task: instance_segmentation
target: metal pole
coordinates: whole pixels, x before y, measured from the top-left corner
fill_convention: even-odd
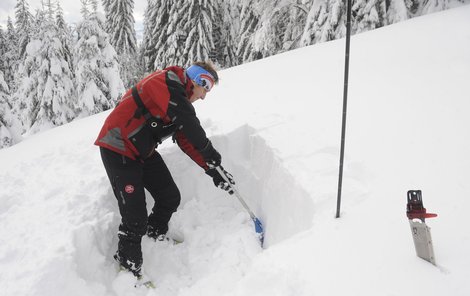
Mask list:
[[[343,168],[344,158],[346,127],[347,103],[348,86],[349,66],[350,37],[351,33],[351,12],[352,0],[347,0],[347,7],[346,38],[345,61],[344,83],[343,100],[342,127],[341,139],[341,143],[340,160],[339,167],[338,190],[337,201],[336,218],[340,217],[341,196],[342,190]]]

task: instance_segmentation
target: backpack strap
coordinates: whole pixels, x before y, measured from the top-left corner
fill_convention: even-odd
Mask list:
[[[137,107],[132,118],[129,119],[126,125],[126,127],[130,125],[131,121],[134,119],[139,119],[142,115],[147,120],[151,118],[151,114],[145,106],[139,94],[136,86],[135,86],[131,88],[132,94],[132,96],[137,106]]]
[[[156,143],[160,144],[167,138],[171,136],[175,133],[177,129],[176,125],[172,123],[166,125],[161,118],[157,116],[158,117],[153,117],[143,103],[141,98],[135,85],[132,89],[132,95],[137,106],[138,106],[133,116],[129,121],[128,125],[133,118],[139,119],[142,115],[146,120],[147,124],[150,128],[153,137]]]
[[[145,116],[143,117],[148,120],[151,116],[150,112],[148,110],[145,106],[139,94],[136,86],[132,87],[132,96],[137,106],[137,108],[133,116],[133,118],[139,119],[141,116]]]

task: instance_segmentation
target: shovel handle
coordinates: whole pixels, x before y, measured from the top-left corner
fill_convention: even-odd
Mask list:
[[[216,169],[217,171],[221,176],[224,180],[224,181],[228,183],[231,188],[234,192],[235,195],[253,220],[257,219],[253,212],[250,209],[233,184],[229,181],[227,177],[223,171],[220,167],[221,166],[217,166]]]

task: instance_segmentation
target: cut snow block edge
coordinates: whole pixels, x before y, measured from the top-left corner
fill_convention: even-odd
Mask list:
[[[302,188],[295,178],[284,166],[282,161],[256,130],[248,125],[244,125],[225,135],[211,137],[211,140],[223,156],[223,165],[234,177],[237,183],[237,188],[250,208],[263,224],[265,236],[264,241],[264,247],[268,247],[291,237],[296,234],[311,228],[313,222],[314,206],[312,199],[304,188]],[[239,211],[243,211],[241,205]]]

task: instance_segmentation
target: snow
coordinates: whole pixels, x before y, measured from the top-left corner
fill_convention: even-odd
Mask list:
[[[33,56],[38,55],[39,50],[40,51],[42,44],[40,40],[34,39],[33,40],[29,42],[26,48],[26,51],[29,56]]]
[[[300,49],[222,71],[220,85],[214,88],[204,101],[195,104],[200,119],[215,146],[222,154],[224,167],[234,175],[241,194],[264,224],[266,232],[266,249],[260,249],[251,220],[236,199],[215,188],[209,178],[171,142],[164,143],[160,149],[182,193],[182,204],[170,223],[170,234],[185,239],[184,243],[176,246],[143,239],[144,272],[157,283],[156,290],[134,289],[130,275],[117,273],[112,257],[117,245],[118,209],[96,147],[92,145],[108,112],[82,119],[29,137],[17,145],[0,151],[0,204],[0,283],[3,295],[304,295],[469,295],[470,233],[465,227],[470,195],[469,119],[470,35],[470,5],[418,18],[355,36],[351,39],[351,58],[346,149],[341,219],[335,219],[337,178],[342,102],[344,39]],[[405,211],[406,193],[408,189],[422,189],[425,208],[440,215],[427,221],[432,230],[437,267],[416,257]],[[149,196],[148,207],[153,205]]]

